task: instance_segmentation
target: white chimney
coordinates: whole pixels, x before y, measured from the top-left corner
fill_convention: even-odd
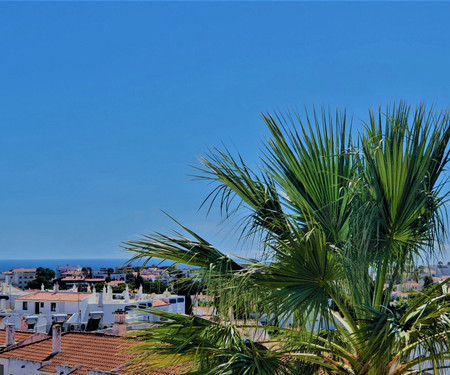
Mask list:
[[[98,306],[101,307],[103,306],[104,297],[104,293],[100,292],[99,295]]]
[[[6,346],[9,346],[14,344],[15,342],[15,325],[12,323],[8,323],[6,327]]]
[[[121,335],[125,334],[127,329],[126,322],[126,318],[127,312],[121,309],[119,309],[113,312],[114,318],[113,334],[120,335]]]
[[[59,324],[54,324],[52,330],[52,354],[55,354],[60,352],[61,350],[61,325]]]

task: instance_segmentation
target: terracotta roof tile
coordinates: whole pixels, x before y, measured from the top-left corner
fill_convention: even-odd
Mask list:
[[[126,282],[122,280],[113,280],[108,283],[111,285],[118,285],[123,284]]]
[[[171,304],[162,300],[154,300],[152,303],[153,307],[158,307],[167,306]]]
[[[109,371],[113,369],[124,365],[130,357],[120,351],[130,344],[131,340],[121,338],[118,336],[94,333],[70,332],[62,334],[61,347],[62,351],[52,356],[52,338],[50,338],[14,349],[6,350],[0,354],[0,358],[21,358],[33,361],[40,362],[50,359],[51,363],[45,366],[46,372],[56,372],[56,365],[81,366],[85,367],[84,373],[86,373],[86,369],[96,369],[104,371]]]
[[[15,342],[19,342],[28,338],[34,335],[35,333],[36,332],[19,331],[15,331]],[[0,329],[0,346],[5,345],[6,343],[6,330],[2,329]]]
[[[80,332],[67,332],[62,334],[61,341],[61,351],[52,356],[52,338],[50,338],[16,348],[8,349],[0,353],[0,358],[20,358],[36,362],[51,361],[40,369],[48,373],[56,373],[57,367],[59,365],[74,367],[74,371],[69,374],[74,375],[86,375],[87,371],[96,369],[101,371],[124,374],[127,373],[125,365],[131,359],[130,354],[123,352],[123,349],[130,346],[135,340],[113,335],[96,333]],[[164,369],[154,370],[145,374],[150,375],[176,375],[181,374],[183,369],[180,365],[176,365]]]
[[[80,276],[67,276],[69,277],[65,277],[60,280],[64,282],[71,281],[83,281],[85,280],[84,277]]]
[[[36,272],[36,269],[34,268],[17,268],[15,269],[14,269],[10,272],[17,272],[28,273],[32,273]]]
[[[35,293],[18,297],[17,296],[16,300],[27,300],[50,301],[58,301],[75,302],[80,301],[88,296],[92,293],[65,292],[54,292],[40,291]]]

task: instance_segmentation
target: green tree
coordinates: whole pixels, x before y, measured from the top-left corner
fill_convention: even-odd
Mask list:
[[[27,284],[27,288],[32,289],[40,289],[43,283],[45,289],[52,287],[52,281],[55,276],[55,271],[49,268],[38,267],[36,270],[36,278],[33,280],[28,282]]]
[[[126,283],[134,284],[135,280],[135,277],[133,273],[130,272],[126,274]]]
[[[140,274],[139,272],[134,280],[133,287],[138,290],[141,285],[143,286],[144,282],[144,281],[141,275]]]
[[[143,289],[144,293],[149,293],[149,294],[153,293],[158,294],[162,294],[165,290],[167,288],[167,284],[162,282],[158,280],[155,281],[143,280]]]
[[[92,277],[92,269],[89,267],[83,267],[81,271],[83,275],[85,278],[89,278]]]
[[[450,121],[448,112],[438,114],[419,106],[412,113],[407,105],[402,104],[371,112],[362,132],[354,142],[348,129],[345,113],[315,112],[302,118],[297,114],[262,116],[272,136],[266,142],[259,169],[253,171],[240,155],[234,156],[227,150],[214,149],[201,159],[199,178],[215,185],[207,200],[210,210],[217,202],[226,220],[239,215],[242,226],[242,238],[258,242],[263,250],[261,258],[235,260],[183,225],[179,224],[185,235],[152,234],[126,244],[136,260],[157,257],[201,268],[198,275],[215,307],[216,318],[213,322],[199,317],[179,315],[154,310],[155,314],[165,318],[158,326],[138,333],[145,341],[135,347],[137,363],[152,366],[177,362],[194,363],[192,372],[206,374],[319,374],[389,375],[415,374],[442,369],[450,358],[448,343],[450,302],[443,293],[444,282],[434,284],[407,304],[394,303],[391,296],[395,281],[414,266],[415,259],[432,254],[436,246],[442,244],[445,219],[443,207],[447,197],[442,173],[448,161],[447,147],[450,135]],[[243,320],[233,320],[236,311]]]

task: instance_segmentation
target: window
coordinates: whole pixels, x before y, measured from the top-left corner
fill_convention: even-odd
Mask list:
[[[170,304],[173,304],[177,303],[177,302],[176,298],[170,298],[169,301]]]
[[[27,302],[23,302],[23,310],[27,310],[28,308],[28,303]]]
[[[44,306],[44,302],[41,302],[40,305],[41,308],[45,307]]]
[[[178,303],[184,302],[184,298],[180,297],[178,297],[177,300]]]
[[[51,305],[51,310],[52,312],[56,311],[56,303],[52,302]]]

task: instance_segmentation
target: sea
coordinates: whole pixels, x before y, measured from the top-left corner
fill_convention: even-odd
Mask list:
[[[0,259],[0,272],[11,270],[15,268],[36,268],[40,267],[49,268],[56,271],[59,266],[64,266],[68,265],[71,266],[90,267],[94,270],[97,270],[101,268],[113,268],[131,264],[134,266],[142,266],[144,262],[134,262],[130,263],[129,259],[121,258],[80,258],[71,259],[64,258],[60,259]],[[152,258],[146,265],[149,266],[153,265],[166,266],[173,264],[173,262],[168,261],[156,258]]]

